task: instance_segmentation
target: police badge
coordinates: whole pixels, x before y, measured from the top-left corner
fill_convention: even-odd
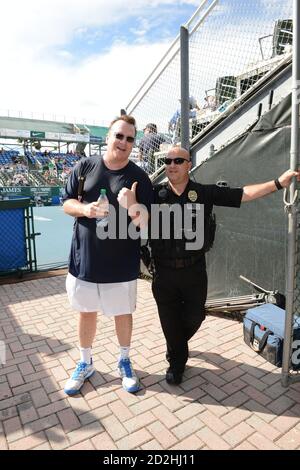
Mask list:
[[[192,202],[196,202],[198,197],[197,192],[193,190],[190,190],[188,193],[188,199]]]

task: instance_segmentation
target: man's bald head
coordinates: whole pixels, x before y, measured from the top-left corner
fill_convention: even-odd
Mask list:
[[[190,156],[189,152],[185,149],[180,147],[172,147],[168,152],[167,157],[174,158],[178,157],[182,157],[186,159],[190,160]]]
[[[189,152],[185,149],[180,147],[173,147],[168,151],[166,160],[169,160],[165,167],[166,175],[173,186],[180,185],[184,185],[188,183],[189,177],[189,172],[192,165]]]

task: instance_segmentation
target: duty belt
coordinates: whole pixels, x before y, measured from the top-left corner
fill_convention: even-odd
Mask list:
[[[159,267],[159,266],[164,267],[169,267],[174,269],[178,269],[188,267],[194,265],[199,259],[203,258],[203,254],[199,254],[199,255],[192,256],[188,258],[175,258],[171,259],[157,258],[154,259],[155,265]]]

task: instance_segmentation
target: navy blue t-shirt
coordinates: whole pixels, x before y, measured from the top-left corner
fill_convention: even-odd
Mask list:
[[[69,272],[78,279],[96,283],[110,283],[130,281],[138,278],[140,265],[140,238],[132,239],[127,235],[123,240],[119,235],[119,224],[117,223],[116,238],[98,239],[96,232],[96,218],[78,217],[75,223],[69,260]],[[97,156],[83,159],[75,166],[66,185],[64,201],[78,198],[78,176],[85,176],[83,203],[89,203],[97,201],[101,189],[105,189],[110,204],[114,207],[117,221],[120,216],[127,221],[127,227],[131,222],[131,218],[127,215],[127,210],[120,206],[117,200],[118,193],[124,187],[131,189],[133,183],[137,181],[136,195],[138,203],[145,205],[150,213],[151,204],[153,200],[153,190],[151,182],[146,173],[131,161],[128,162],[127,166],[119,170],[111,170],[106,167],[101,157]],[[113,216],[110,212],[109,219]]]

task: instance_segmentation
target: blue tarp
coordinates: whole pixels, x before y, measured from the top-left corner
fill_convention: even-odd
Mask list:
[[[25,229],[24,208],[12,209],[0,210],[0,271],[7,271],[24,267],[26,267],[27,263],[26,241],[25,234]]]

